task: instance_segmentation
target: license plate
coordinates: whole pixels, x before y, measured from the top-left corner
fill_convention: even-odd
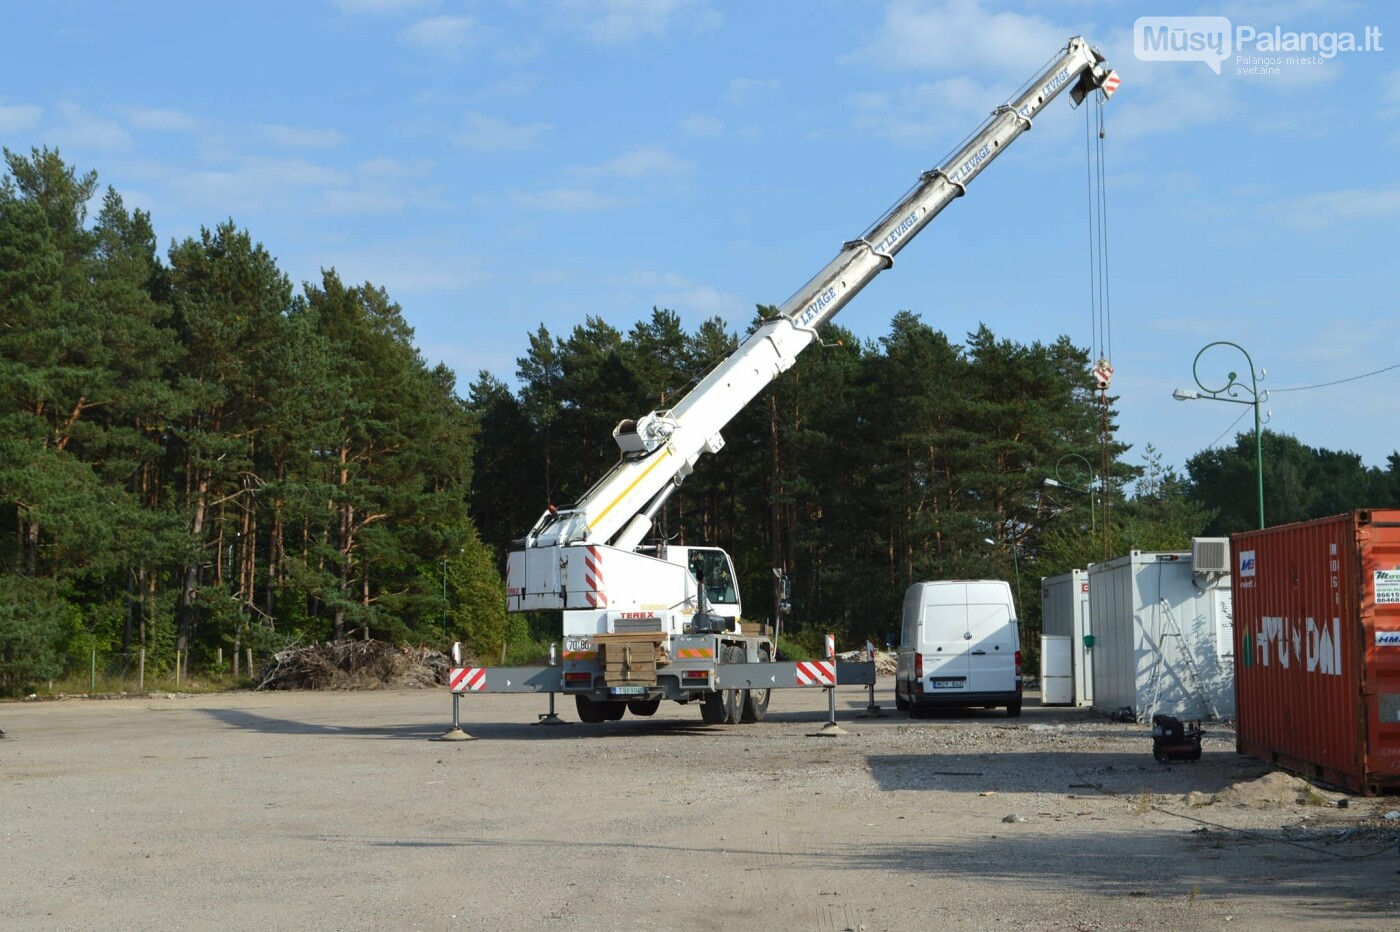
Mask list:
[[[647,689],[642,686],[616,686],[611,688],[611,695],[645,695]]]
[[[931,686],[936,689],[957,688],[963,688],[965,681],[961,679],[934,679]]]

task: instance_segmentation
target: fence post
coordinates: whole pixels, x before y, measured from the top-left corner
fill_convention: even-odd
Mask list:
[[[138,691],[144,694],[144,681],[146,657],[146,650],[142,647],[139,652]]]
[[[96,652],[94,648],[91,653],[90,680],[90,693],[95,692],[95,680]]]

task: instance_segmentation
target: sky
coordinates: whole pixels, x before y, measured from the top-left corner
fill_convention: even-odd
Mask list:
[[[1252,405],[1172,400],[1174,388],[1197,389],[1192,364],[1208,343],[1231,341],[1202,353],[1195,371],[1207,389],[1256,370],[1270,429],[1380,465],[1400,446],[1400,367],[1400,342],[1395,246],[1400,203],[1400,5],[1301,0],[1215,4],[943,0],[721,2],[717,0],[248,0],[235,4],[56,0],[7,4],[9,46],[0,66],[0,144],[19,153],[46,146],[150,214],[163,247],[231,218],[266,247],[294,282],[318,281],[323,268],[384,287],[401,306],[425,361],[451,366],[463,396],[482,370],[512,384],[529,335],[541,326],[562,338],[592,315],[625,332],[657,307],[675,310],[689,330],[716,314],[741,333],[760,304],[781,304],[1078,34],[1100,48],[1123,81],[1104,109],[1105,286],[1095,287],[1086,115],[1063,96],[834,320],[863,340],[878,341],[897,312],[907,309],[960,343],[983,322],[998,336],[1027,343],[1067,337],[1110,358],[1126,460],[1140,464],[1149,444],[1180,472],[1189,456],[1252,429]],[[1231,54],[1168,61],[1146,50],[1139,17],[1223,17]],[[1371,49],[1330,55],[1269,49],[1291,35],[1352,33],[1363,43],[1368,27],[1380,32]],[[1182,27],[1208,37],[1218,20],[1191,20]]]

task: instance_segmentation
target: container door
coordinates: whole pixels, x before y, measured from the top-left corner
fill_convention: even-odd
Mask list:
[[[1363,582],[1374,608],[1370,623],[1364,626],[1365,669],[1369,672],[1367,721],[1371,733],[1366,751],[1369,776],[1392,788],[1400,774],[1400,528],[1393,523],[1382,521],[1381,513],[1374,513],[1370,533],[1370,547],[1363,564]],[[1385,517],[1400,517],[1391,512]]]
[[[1041,637],[1041,684],[1043,705],[1069,705],[1073,703],[1072,652],[1072,638],[1068,636],[1047,636]]]

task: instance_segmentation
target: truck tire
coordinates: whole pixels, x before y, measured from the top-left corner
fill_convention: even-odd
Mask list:
[[[897,711],[909,711],[910,705],[909,700],[901,696],[897,683],[895,689],[895,707]]]
[[[740,720],[744,723],[754,723],[764,721],[771,697],[771,689],[750,689],[743,691]],[[759,663],[771,662],[770,651],[766,648],[759,648]]]
[[[599,704],[593,702],[590,697],[583,695],[575,695],[576,709],[579,719],[582,723],[596,724],[604,721],[604,714]]]
[[[1018,698],[1007,705],[1007,713],[1008,717],[1016,718],[1021,716],[1022,708],[1022,700]]]
[[[596,704],[601,707],[604,719],[608,721],[618,721],[622,719],[626,711],[627,707],[626,703],[622,701],[609,701]]]
[[[654,715],[659,709],[661,699],[659,698],[640,700],[628,700],[626,704],[626,709],[635,716],[644,717],[649,717]]]
[[[730,689],[723,691],[725,715],[724,723],[729,724],[736,724],[740,723],[744,706],[747,701],[748,689]],[[743,649],[733,645],[727,645],[722,648],[722,662],[728,664],[739,664],[745,661]]]
[[[718,691],[704,693],[700,707],[702,720],[706,725],[724,724],[726,713],[724,703],[724,694]]]

